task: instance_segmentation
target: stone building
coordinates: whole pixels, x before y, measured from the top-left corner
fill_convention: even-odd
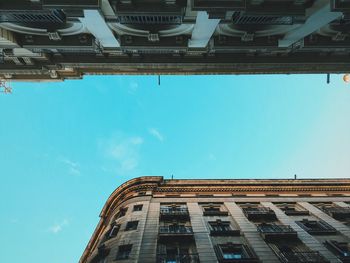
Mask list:
[[[349,53],[350,49],[350,0],[344,0],[10,0],[1,0],[0,5],[0,78],[18,80],[53,81],[80,78],[85,74],[202,74],[299,73],[342,73],[350,71]]]
[[[139,177],[126,182],[116,189],[108,199],[100,215],[100,221],[89,242],[81,258],[79,263],[103,263],[116,262],[163,263],[266,262],[270,263],[279,262],[350,262],[350,179],[263,180],[166,180],[162,177]]]

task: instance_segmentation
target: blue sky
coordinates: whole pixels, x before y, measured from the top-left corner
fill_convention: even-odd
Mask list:
[[[350,177],[350,86],[343,83],[340,75],[333,75],[331,84],[327,86],[325,75],[266,75],[262,76],[161,76],[161,86],[157,85],[157,76],[89,76],[81,80],[66,81],[61,83],[12,83],[13,95],[0,95],[0,174],[1,178],[0,191],[0,248],[0,262],[55,263],[74,263],[78,261],[99,219],[98,215],[109,194],[121,183],[131,178],[144,175],[161,175],[169,179],[173,173],[175,178],[289,178],[296,174],[299,178],[336,177]]]

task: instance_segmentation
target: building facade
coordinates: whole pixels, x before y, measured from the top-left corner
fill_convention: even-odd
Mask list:
[[[287,262],[350,262],[350,179],[273,180],[166,180],[161,177],[140,177],[126,182],[116,189],[108,199],[100,215],[100,221],[89,242],[81,258],[80,263],[138,262],[143,263],[201,263],[264,262],[268,263]]]
[[[342,73],[350,71],[349,53],[350,49],[349,31],[350,27],[350,0],[144,0],[12,0],[0,2],[0,78],[18,80],[53,81],[58,80],[80,78],[85,74],[204,74],[297,73]]]

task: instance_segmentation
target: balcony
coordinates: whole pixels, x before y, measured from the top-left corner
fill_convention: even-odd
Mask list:
[[[332,217],[337,220],[343,220],[350,219],[350,208],[334,207],[326,207],[320,209],[322,210],[326,213]]]
[[[296,239],[297,237],[297,232],[293,230],[290,226],[283,225],[269,224],[261,224],[257,226],[258,231],[260,232],[262,236],[265,240],[270,241],[278,239]]]
[[[291,216],[304,216],[309,215],[309,211],[305,210],[288,209],[286,209],[284,210],[282,209],[284,212],[286,215]]]
[[[281,251],[278,255],[278,256],[281,261],[281,262],[288,263],[327,263],[330,261],[328,261],[318,252],[309,251],[301,252],[294,252],[290,251],[286,252]]]
[[[185,12],[185,8],[188,1],[172,1],[150,0],[135,0],[131,1],[118,1],[114,7],[117,17],[119,23],[123,24],[158,25],[179,25],[182,23]]]
[[[169,238],[173,239],[178,238],[193,238],[193,232],[192,227],[187,226],[171,225],[169,226],[160,226],[158,236],[159,234],[159,239],[165,239]]]
[[[332,235],[337,233],[336,229],[334,228],[330,225],[323,221],[310,221],[306,219],[301,220],[303,221],[296,221],[297,224],[307,232],[310,234],[315,235]]]
[[[157,254],[157,263],[199,263],[199,255],[197,254],[181,254],[173,255],[161,254]]]
[[[189,219],[189,212],[187,208],[161,208],[160,211],[160,218],[163,219],[170,219],[174,218],[183,219]]]
[[[228,212],[226,211],[222,211],[218,209],[205,209],[203,212],[203,216],[228,216]]]
[[[309,215],[309,211],[303,209],[299,207],[297,208],[295,204],[288,204],[284,205],[278,205],[278,206],[286,215],[291,216],[304,216]]]
[[[329,240],[324,243],[328,249],[332,251],[342,262],[346,263],[350,263],[350,247],[349,243],[344,242],[340,242],[333,240]]]
[[[240,230],[236,229],[237,230],[231,229],[226,229],[216,228],[212,228],[210,231],[210,235],[213,236],[240,236]]]
[[[217,221],[209,222],[210,235],[213,236],[239,236],[240,234],[240,230],[238,229],[234,229],[231,227],[231,223],[228,221],[227,221],[215,220]]]
[[[227,244],[220,244],[215,246],[214,249],[216,253],[219,262],[222,263],[259,263],[260,261],[253,250],[248,246],[243,244],[225,243]]]
[[[62,10],[10,10],[6,11],[2,10],[0,12],[0,22],[19,23],[23,25],[40,25],[48,27],[51,26],[58,26],[63,24],[66,20],[66,16]]]
[[[272,221],[277,219],[275,214],[274,211],[269,208],[265,207],[246,207],[248,208],[243,208],[243,211],[245,215],[248,219],[249,220],[255,221],[256,220],[268,220]]]
[[[109,254],[110,252],[110,248],[108,248],[104,245],[102,245],[98,247],[98,251],[96,255],[92,258],[90,262],[92,263],[99,262],[103,261]]]

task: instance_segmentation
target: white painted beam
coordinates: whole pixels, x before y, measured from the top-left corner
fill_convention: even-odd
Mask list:
[[[201,12],[197,12],[196,23],[192,32],[192,36],[190,40],[189,41],[189,47],[199,48],[203,48],[207,46],[208,43],[216,28],[220,21],[220,19],[209,19],[209,15],[205,12],[203,11],[199,11]]]
[[[283,39],[279,40],[279,47],[288,47],[295,43],[324,26],[343,15],[342,12],[331,12],[329,0],[318,0],[312,8],[311,13],[305,23],[301,26],[289,32],[285,35]]]
[[[102,13],[103,13],[105,17],[115,17],[115,14],[112,7],[111,6],[108,0],[102,0],[101,3],[101,7]]]
[[[16,39],[13,33],[10,31],[0,27],[0,48],[14,48],[19,46],[17,43]]]
[[[91,34],[95,36],[102,46],[106,48],[115,48],[120,47],[119,43],[113,34],[113,33],[106,23],[104,19],[98,10],[84,10],[84,18],[80,18],[80,20],[86,27]]]

